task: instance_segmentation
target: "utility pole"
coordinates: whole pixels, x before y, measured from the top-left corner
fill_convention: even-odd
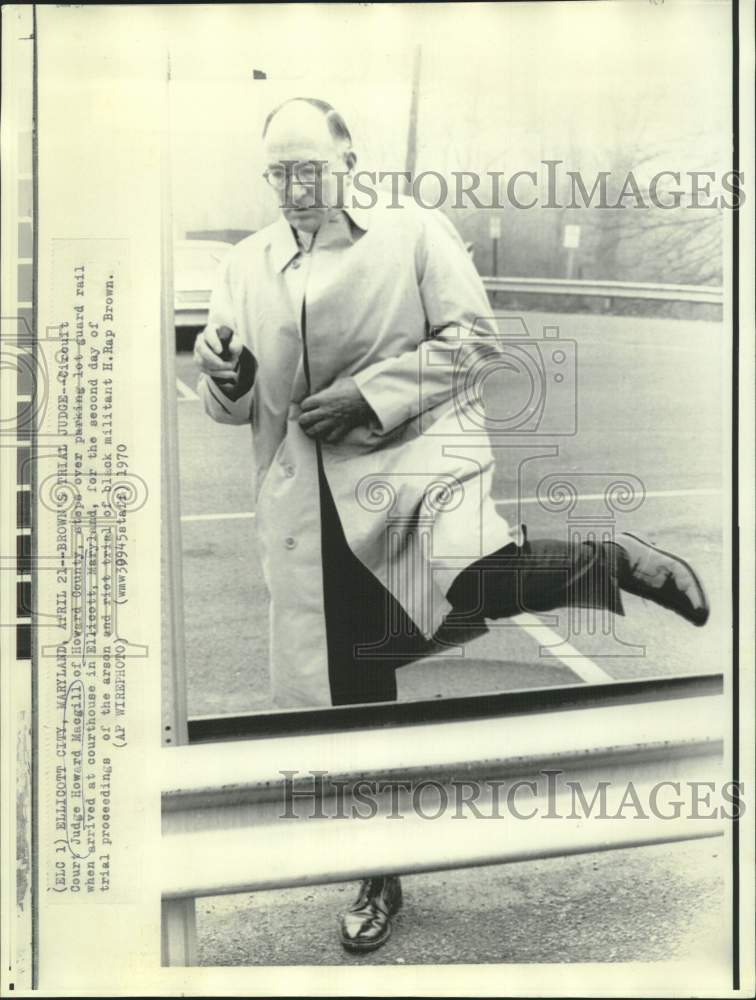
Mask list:
[[[489,232],[491,240],[492,252],[492,276],[498,276],[499,267],[498,258],[498,246],[501,235],[501,219],[497,216],[492,216],[489,221]]]
[[[417,150],[417,124],[420,80],[421,62],[421,45],[416,45],[413,64],[412,84],[407,139],[406,161],[405,170],[409,177],[405,182],[406,187],[405,193],[409,194],[411,189],[411,181],[415,174]]]

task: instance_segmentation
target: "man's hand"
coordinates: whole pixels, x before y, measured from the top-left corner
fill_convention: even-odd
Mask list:
[[[208,326],[196,339],[194,349],[194,360],[202,372],[211,377],[230,399],[238,399],[252,387],[257,366],[253,356],[242,343],[241,339],[235,332],[224,326],[216,328]]]
[[[318,439],[327,443],[334,443],[342,439],[350,429],[361,424],[366,424],[375,414],[351,377],[345,377],[338,380],[328,387],[304,399],[301,404],[300,426],[309,437]]]

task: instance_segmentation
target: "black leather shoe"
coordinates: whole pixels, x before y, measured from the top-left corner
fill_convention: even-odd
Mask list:
[[[623,590],[649,600],[677,613],[696,626],[703,626],[709,618],[709,605],[701,583],[694,570],[682,559],[657,547],[630,533],[620,533],[616,540],[626,559],[621,559],[618,574],[618,583]]]
[[[357,952],[365,952],[377,949],[387,941],[391,934],[391,918],[402,906],[402,892],[400,880],[397,876],[369,877],[362,882],[356,901],[340,919],[341,942],[346,949]]]

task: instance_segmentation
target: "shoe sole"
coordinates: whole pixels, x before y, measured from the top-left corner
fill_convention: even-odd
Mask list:
[[[687,621],[697,627],[702,627],[709,619],[710,609],[707,597],[699,577],[693,568],[683,559],[675,554],[671,553],[656,546],[641,537],[625,530],[623,534],[654,551],[685,567],[691,575],[698,589],[703,606],[699,618],[693,619],[685,615],[679,615]]]

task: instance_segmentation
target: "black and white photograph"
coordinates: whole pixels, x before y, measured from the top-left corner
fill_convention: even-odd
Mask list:
[[[680,741],[722,739],[721,689],[729,616],[724,569],[729,421],[723,279],[727,217],[743,197],[729,151],[727,6],[540,5],[476,8],[296,8],[260,24],[256,11],[228,13],[239,34],[230,47],[228,25],[206,12],[203,50],[175,48],[171,60],[172,163],[185,676],[190,733],[205,741],[250,736],[250,763],[261,732],[315,734],[331,726],[311,709],[362,705],[340,723],[383,734],[375,766],[412,781],[400,846],[333,833],[339,819],[311,820],[302,836],[338,839],[341,869],[365,876],[348,887],[323,863],[305,885],[274,894],[238,893],[264,859],[245,858],[243,843],[213,865],[229,896],[197,903],[198,951],[202,963],[436,963],[654,960],[727,950],[723,864],[718,839],[601,852],[602,834],[577,857],[540,860],[524,823],[521,847],[501,842],[501,865],[456,869],[457,834],[478,865],[473,821],[424,820],[413,792],[447,772],[452,785],[426,789],[429,815],[458,809],[453,771],[514,775],[507,730],[529,718],[522,756],[539,757],[547,731],[559,729],[554,754],[604,753],[607,721],[640,697],[638,744],[664,740],[667,712],[680,713]],[[343,810],[330,777],[346,783],[349,814],[364,766],[357,737],[339,736],[338,773],[315,780],[308,757],[297,758],[296,784]],[[665,839],[664,822],[650,814],[629,839]],[[638,766],[627,746],[611,767],[614,783]],[[216,832],[197,839],[199,851],[223,851]],[[643,781],[670,775],[664,753]],[[265,884],[291,884],[291,874],[268,870]],[[592,688],[595,708],[583,709],[578,685]],[[578,54],[565,38],[601,40]],[[623,901],[606,911],[607,882]],[[599,732],[575,741],[583,718]],[[244,24],[264,29],[247,44]],[[545,848],[555,853],[563,823]]]
[[[15,520],[2,537],[18,556],[15,607],[17,680],[5,690],[4,779],[14,786],[14,805],[3,805],[4,852],[16,858],[3,987],[19,995],[64,995],[105,983],[108,957],[118,952],[109,995],[740,996],[753,989],[753,835],[752,418],[752,135],[740,126],[753,76],[752,7],[737,0],[545,0],[519,3],[89,5],[3,9],[7,53],[18,81],[4,112],[4,238],[3,378],[11,357],[13,439],[6,449]]]

